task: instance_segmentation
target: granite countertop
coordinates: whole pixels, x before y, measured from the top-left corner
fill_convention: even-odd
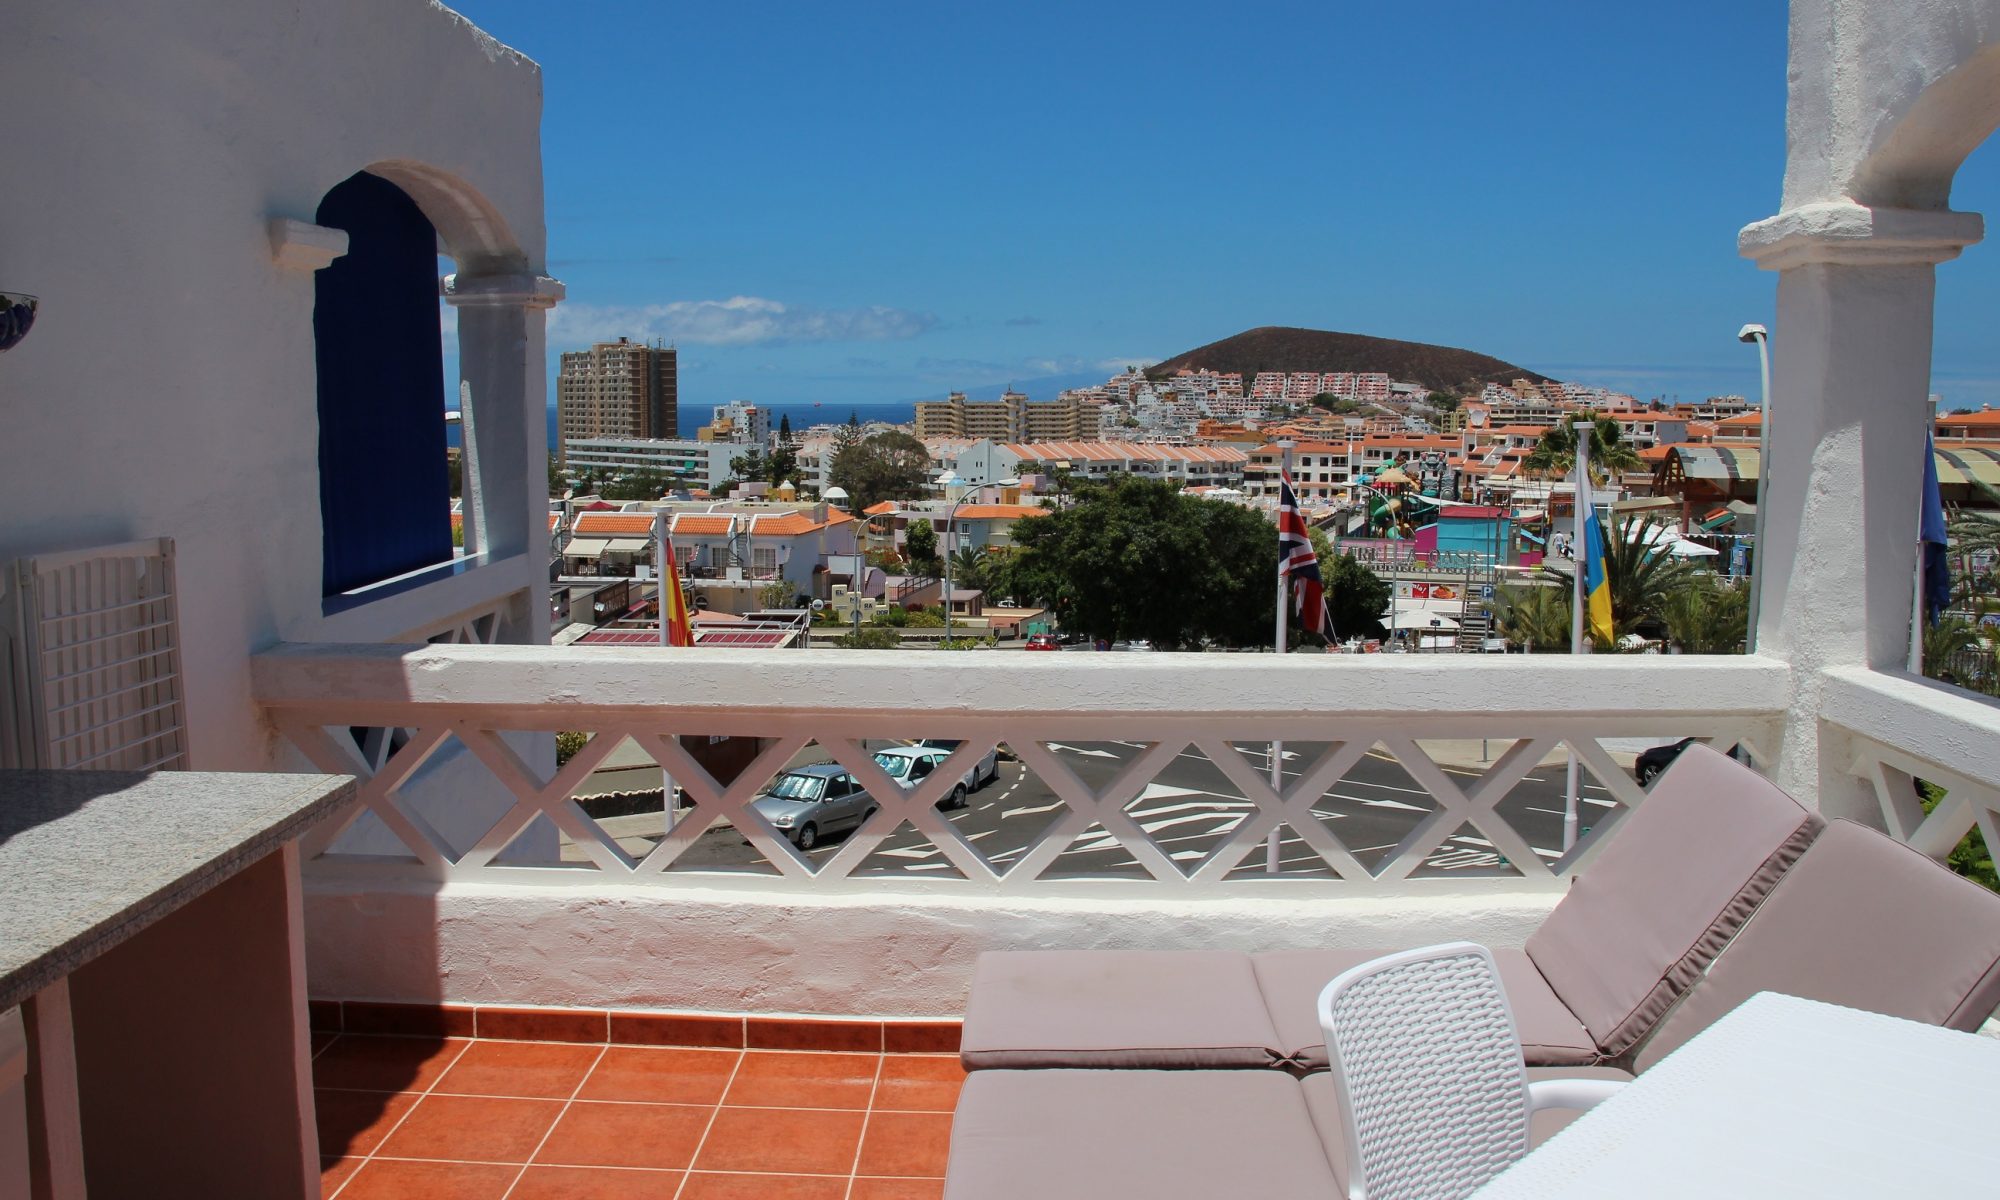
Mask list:
[[[347,776],[260,773],[0,771],[0,1010],[12,1007],[294,839],[351,799],[356,784]]]

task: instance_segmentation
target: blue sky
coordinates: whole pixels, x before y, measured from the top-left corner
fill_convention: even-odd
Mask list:
[[[1737,229],[1776,211],[1784,157],[1785,5],[1767,0],[1686,0],[1668,7],[1601,4],[1108,3],[971,5],[462,0],[455,7],[544,66],[549,267],[570,289],[551,321],[551,352],[615,334],[667,337],[681,346],[683,411],[722,401],[880,403],[1023,383],[1037,396],[1262,324],[1300,325],[1464,346],[1566,379],[1679,398],[1756,390],[1754,352],[1733,339],[1744,321],[1771,321],[1775,279],[1735,255]],[[1950,404],[2000,403],[2000,353],[1988,331],[2000,307],[2000,245],[1941,267],[1935,384]],[[2000,153],[1985,147],[1960,172],[1956,208],[2000,207]]]

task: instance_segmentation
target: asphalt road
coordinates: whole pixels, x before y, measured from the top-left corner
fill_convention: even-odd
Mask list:
[[[1126,810],[1177,864],[1188,870],[1251,813],[1252,803],[1198,750],[1189,747],[1168,764]],[[1313,807],[1320,820],[1365,866],[1376,867],[1433,807],[1429,796],[1386,751],[1372,750]],[[971,795],[967,807],[945,816],[1003,873],[1034,845],[1042,831],[1065,814],[1066,804],[1020,762],[1003,755],[998,779]],[[1536,851],[1551,862],[1560,855],[1565,769],[1559,761],[1537,767],[1500,802],[1499,810]],[[1093,826],[1072,842],[1041,877],[1150,877],[1143,867],[1112,837]],[[854,873],[958,878],[958,869],[927,838],[906,824],[874,851]],[[1476,829],[1459,829],[1427,857],[1416,875],[1506,875],[1516,873]],[[718,823],[678,859],[674,869],[776,872],[735,828]],[[1128,760],[1147,749],[1143,743],[1092,742],[1050,747],[1092,789],[1102,788]],[[664,818],[657,814],[606,819],[603,824],[633,854],[643,854],[659,837]],[[1280,839],[1280,874],[1326,876],[1333,873],[1304,840],[1286,826]],[[1581,822],[1585,827],[1613,805],[1608,793],[1585,773]],[[1306,771],[1324,747],[1294,744],[1286,746],[1283,769],[1288,782]],[[1264,874],[1266,854],[1260,847],[1232,872],[1232,878]],[[1269,774],[1268,746],[1238,746],[1260,775]],[[1469,785],[1483,772],[1477,760],[1441,768]],[[836,854],[848,835],[840,833],[807,856],[818,863]],[[808,751],[798,761],[823,761],[825,757]],[[1496,758],[1507,746],[1496,740],[1490,750]]]

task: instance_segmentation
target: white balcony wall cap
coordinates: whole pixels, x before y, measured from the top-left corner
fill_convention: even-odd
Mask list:
[[[408,706],[450,706],[523,729],[582,709],[680,711],[705,717],[801,711],[976,716],[1083,714],[1148,717],[1172,714],[1265,721],[1332,716],[1406,726],[1412,717],[1489,716],[1515,733],[1527,718],[1630,716],[1636,728],[1663,714],[1764,718],[1782,713],[1790,679],[1785,663],[1764,657],[1626,656],[1477,657],[1067,654],[1055,659],[987,653],[973,662],[957,654],[830,650],[765,652],[639,647],[284,645],[255,657],[252,686],[264,706],[341,713],[343,722]]]

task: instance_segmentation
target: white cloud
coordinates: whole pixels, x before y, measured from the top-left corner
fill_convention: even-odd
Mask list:
[[[735,346],[812,342],[895,341],[919,336],[937,323],[935,315],[879,306],[845,309],[813,309],[758,297],[738,296],[723,300],[682,301],[642,306],[558,305],[550,314],[548,336],[552,349],[628,337],[638,340],[658,339],[677,344]]]
[[[1135,366],[1143,370],[1163,360],[1152,356],[1114,357],[1099,360],[1095,365],[1098,369],[1108,371],[1122,371],[1128,366]]]

